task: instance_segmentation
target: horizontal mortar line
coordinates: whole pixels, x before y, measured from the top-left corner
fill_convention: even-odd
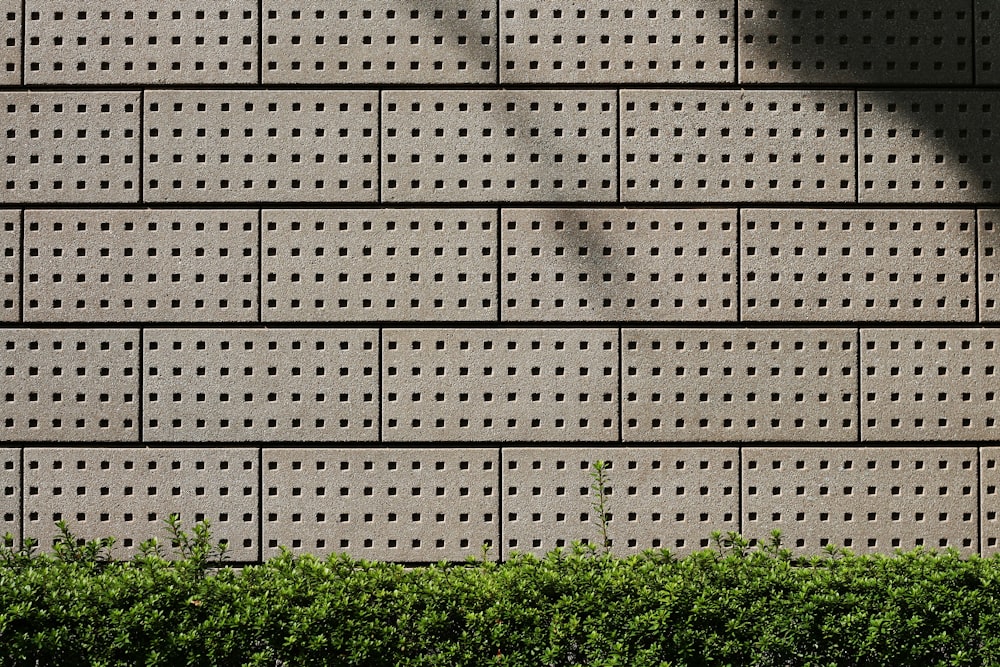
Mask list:
[[[255,322],[106,322],[98,321],[76,322],[0,322],[0,330],[36,329],[43,330],[68,330],[86,328],[126,330],[155,330],[234,329],[242,331],[267,331],[317,329],[403,329],[416,330],[453,329],[549,329],[553,328],[580,329],[662,329],[763,331],[781,329],[807,330],[820,328],[849,330],[864,329],[890,330],[903,329],[953,329],[1000,330],[1000,322],[979,322],[887,321],[871,322],[817,321],[766,321],[711,321],[701,322],[689,320],[677,321],[594,321],[572,320],[520,321],[404,321],[367,320],[347,322],[305,322],[295,321]]]
[[[342,449],[351,450],[367,450],[442,449],[446,450],[479,449],[531,450],[539,448],[593,449],[609,448],[647,450],[670,448],[696,449],[735,448],[880,448],[995,447],[994,441],[942,440],[907,440],[777,441],[772,439],[758,441],[737,440],[731,441],[637,441],[633,440],[615,441],[529,441],[525,440],[515,441],[484,440],[478,441],[371,441],[343,443],[326,441],[290,442],[286,440],[234,442],[226,441],[184,442],[114,442],[110,443],[78,441],[71,443],[55,441],[32,441],[0,442],[0,448],[50,449],[68,449],[75,450],[90,449],[134,451],[138,454],[155,452],[168,449],[194,450],[213,449],[229,449],[250,452],[260,449],[288,450],[303,449],[328,450]]]
[[[775,208],[813,210],[965,210],[988,209],[1000,206],[1000,200],[979,202],[882,203],[836,202],[799,202],[792,200],[769,202],[683,201],[658,202],[653,200],[630,202],[607,201],[593,202],[579,200],[559,201],[511,202],[500,200],[483,201],[337,202],[207,202],[185,201],[130,203],[93,203],[37,202],[16,204],[10,203],[0,204],[0,210],[172,210],[177,209],[215,211],[280,210],[361,210],[374,209],[397,210],[453,209],[458,210],[491,209],[515,210],[530,209],[661,210],[718,210],[731,209],[758,210]]]

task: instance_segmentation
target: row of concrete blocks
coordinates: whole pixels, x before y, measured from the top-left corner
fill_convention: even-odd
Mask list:
[[[1000,552],[1000,449],[993,447],[746,447],[626,448],[598,445],[592,447],[414,448],[391,449],[281,448],[16,448],[0,449],[0,530],[37,539],[49,549],[57,521],[64,520],[79,538],[117,537],[116,557],[129,557],[151,536],[167,543],[164,519],[176,512],[187,529],[200,519],[209,521],[216,538],[227,541],[235,561],[252,561],[277,555],[283,545],[298,554],[340,552],[371,559],[426,562],[474,557],[509,558],[513,552],[538,554],[579,541],[600,544],[593,462],[608,462],[604,485],[608,531],[614,554],[666,548],[679,555],[709,546],[712,531],[736,531],[765,542],[776,528],[795,552],[820,554],[827,545],[846,546],[858,552],[890,553],[897,549],[954,547],[966,554]]]
[[[7,140],[0,151],[0,191],[6,203],[261,202],[500,202],[981,203],[1000,203],[1000,132],[995,131],[996,94],[984,91],[566,90],[472,90],[364,90],[360,91],[168,90],[102,92],[0,92],[0,117]]]
[[[298,322],[672,322],[803,322],[997,322],[1000,318],[1000,255],[997,251],[998,211],[983,209],[614,209],[522,208],[342,209],[120,209],[0,210],[0,321],[33,323]]]
[[[446,0],[427,5],[400,1],[292,2],[241,0],[209,3],[199,0],[174,0],[150,9],[101,0],[82,5],[64,0],[0,1],[0,84],[189,84],[193,83],[352,84],[380,81],[405,84],[476,83],[760,83],[997,84],[1000,80],[1000,16],[992,0],[956,3],[933,0],[909,0],[887,6],[874,0],[829,3],[813,0],[793,5],[772,0],[693,0],[609,2],[600,0],[584,2],[521,0]]]

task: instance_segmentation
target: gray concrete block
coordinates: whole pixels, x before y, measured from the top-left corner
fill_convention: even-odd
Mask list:
[[[742,319],[748,321],[976,321],[975,254],[975,222],[972,210],[745,209],[742,214]]]
[[[386,329],[383,333],[383,439],[387,441],[605,441],[617,439],[618,387],[617,329],[542,329]]]
[[[979,317],[981,322],[991,322],[1000,321],[1000,209],[982,209],[977,212],[978,231],[979,307]]]
[[[502,319],[509,321],[596,321],[736,320],[736,210],[504,209],[502,231]]]
[[[257,83],[258,4],[250,0],[233,0],[206,2],[199,0],[171,0],[153,5],[138,5],[99,0],[84,4],[62,0],[31,0],[25,19],[25,79],[27,84],[128,84]]]
[[[58,210],[29,210],[25,212],[25,322],[105,321],[132,322],[182,321],[257,321],[257,210]]]
[[[496,559],[500,525],[499,460],[498,449],[264,449],[263,520],[264,558],[279,555],[282,545],[296,554],[346,553],[356,558],[410,562],[460,561],[472,556],[481,557],[484,544],[493,547],[487,558]]]
[[[968,85],[972,83],[972,24],[969,5],[959,3],[943,3],[938,0],[906,0],[889,4],[871,0],[841,0],[831,3],[820,0],[797,0],[791,3],[778,0],[740,0],[740,79],[742,83],[816,84]]]
[[[974,32],[976,39],[974,47],[976,58],[976,83],[980,85],[995,85],[1000,84],[1000,11],[993,0],[975,0],[975,23]]]
[[[622,329],[622,363],[623,437],[625,441],[845,441],[857,439],[857,366],[856,329],[768,329],[764,330]]]
[[[377,91],[191,91],[163,90],[146,93],[144,122],[145,198],[149,202],[354,201],[374,201],[377,197]]]
[[[254,561],[260,558],[258,539],[258,449],[127,449],[102,447],[98,448],[26,448],[24,454],[24,536],[38,538],[42,549],[49,551],[58,532],[54,522],[65,520],[74,536],[89,540],[112,536],[117,538],[111,555],[117,558],[128,558],[139,553],[139,545],[154,537],[169,555],[172,551],[165,521],[172,514],[179,514],[183,529],[189,533],[197,521],[209,521],[213,540],[227,542],[229,559],[237,561]]]
[[[0,152],[0,180],[4,203],[72,203],[137,202],[139,194],[139,92],[89,92],[67,91],[63,92],[0,92],[0,103],[5,111],[2,118],[7,140]]]
[[[843,91],[623,90],[621,96],[621,201],[682,202],[780,202],[854,202],[855,122],[853,95]]]
[[[333,329],[147,329],[144,333],[144,374],[143,432],[145,441],[372,441],[378,436],[378,368],[377,331],[370,329],[343,330]]]
[[[20,238],[21,222],[21,215],[19,210],[4,209],[0,211],[0,321],[15,322],[20,319],[21,263],[21,242]]]
[[[17,448],[0,448],[0,538],[10,534],[14,539],[14,546],[20,546],[22,488],[21,483],[21,450]]]
[[[494,83],[496,79],[496,3],[479,0],[445,0],[427,4],[394,0],[387,2],[352,0],[331,4],[317,0],[296,0],[290,3],[267,0],[263,4],[263,75],[265,83],[348,84],[393,83],[420,84]]]
[[[540,2],[536,0],[501,0],[501,80],[505,83],[732,83],[735,75],[734,7],[732,2],[713,0],[655,2],[648,0],[621,2],[594,0],[583,2]]]
[[[138,440],[139,332],[134,329],[36,329],[0,329],[0,365],[4,379],[0,389],[3,396],[3,416],[0,422],[0,441],[134,441]]]
[[[743,535],[767,542],[772,529],[782,530],[783,544],[799,554],[821,554],[826,546],[848,547],[856,553],[892,553],[896,549],[953,547],[967,555],[978,552],[977,521],[977,454],[974,447],[920,448],[835,448],[744,448],[743,453]]]
[[[862,440],[871,441],[983,441],[996,439],[998,431],[996,377],[1000,346],[1000,337],[992,329],[861,329]]]
[[[264,210],[263,215],[263,316],[266,321],[373,321],[497,320],[497,280],[496,275],[497,215],[494,209],[320,209],[314,210]]]
[[[992,556],[1000,551],[1000,447],[981,447],[979,451],[979,474],[980,478],[979,493],[979,514],[981,543],[980,548],[982,556]]]
[[[648,549],[668,549],[675,554],[686,554],[709,545],[709,536],[713,530],[739,531],[739,460],[737,448],[540,448],[505,447],[502,451],[504,559],[514,552],[542,555],[555,548],[569,548],[576,541],[602,546],[595,482],[591,475],[595,461],[604,461],[607,466],[605,492],[608,535],[612,553],[621,557]]]
[[[382,198],[388,202],[473,201],[517,202],[524,201],[615,201],[618,190],[615,182],[617,105],[614,91],[498,90],[394,90],[382,94]]]
[[[0,85],[18,85],[21,81],[22,60],[21,41],[22,18],[21,14],[22,4],[19,0],[1,0],[0,5]]]

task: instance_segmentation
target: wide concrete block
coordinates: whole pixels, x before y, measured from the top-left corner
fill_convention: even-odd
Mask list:
[[[632,90],[622,90],[621,96],[621,200],[629,202],[791,202],[854,202],[855,123],[853,94],[841,91]]]
[[[145,198],[149,202],[354,201],[374,201],[377,197],[377,91],[241,91],[163,90],[146,92],[144,124]]]
[[[21,499],[22,495],[21,472],[21,450],[17,448],[0,448],[0,538],[10,534],[14,539],[14,547],[21,545],[20,533],[21,529]]]
[[[21,215],[19,210],[4,209],[0,211],[0,321],[15,322],[20,319],[21,263]]]
[[[502,232],[502,319],[509,321],[607,321],[736,320],[736,210],[504,209]]]
[[[625,441],[845,441],[857,439],[857,334],[855,329],[776,329],[756,330],[734,329],[622,329],[622,363],[623,437]]]
[[[210,521],[213,541],[227,542],[229,559],[236,561],[254,561],[260,558],[258,536],[258,450],[206,448],[192,449],[126,449],[102,448],[26,448],[24,455],[24,535],[39,539],[42,548],[48,552],[59,532],[53,523],[63,519],[76,537],[89,540],[112,536],[116,538],[112,556],[126,559],[139,553],[139,545],[155,537],[167,554],[172,553],[165,521],[173,514],[179,515],[183,529],[189,533],[197,521]]]
[[[977,212],[978,233],[979,303],[979,317],[981,322],[991,322],[1000,321],[1000,209],[982,209]]]
[[[257,321],[257,210],[65,210],[27,210],[25,214],[25,322],[109,321],[130,322],[185,321],[246,322]]]
[[[64,0],[32,0],[27,6],[25,33],[25,81],[29,84],[130,84],[257,83],[258,4],[250,0],[169,0],[151,5],[121,3],[104,0],[81,3]]]
[[[892,553],[897,549],[911,550],[917,547],[944,549],[952,546],[967,555],[978,552],[977,521],[977,454],[974,447],[914,448],[792,448],[745,448],[742,455],[743,511],[743,535],[767,542],[772,530],[781,530],[784,544],[798,554],[821,554],[827,546],[846,547],[857,553]]]
[[[348,84],[392,83],[419,84],[495,83],[496,79],[496,3],[479,0],[446,0],[428,4],[393,0],[375,3],[364,0],[350,0],[333,5],[316,0],[296,0],[290,3],[267,0],[263,3],[263,75],[265,83]]]
[[[675,554],[686,554],[709,545],[709,536],[713,530],[739,531],[739,477],[737,448],[606,448],[528,448],[508,447],[502,448],[504,559],[514,552],[542,555],[555,548],[570,548],[574,542],[592,544],[604,550],[593,465],[598,460],[607,465],[605,490],[607,529],[613,554],[621,556],[651,549],[668,549]]]
[[[383,331],[382,434],[385,441],[605,441],[617,439],[618,387],[617,329],[387,329]]]
[[[734,3],[712,0],[653,2],[648,0],[617,2],[594,0],[579,2],[524,0],[501,0],[501,80],[505,83],[732,83],[735,75]]]
[[[145,441],[372,441],[378,436],[378,370],[377,331],[370,329],[341,330],[335,329],[147,329],[144,333],[144,374],[143,432]]]
[[[2,123],[7,140],[1,149],[0,172],[4,203],[72,203],[137,202],[139,194],[139,92],[89,92],[67,91],[63,92],[0,92],[0,103],[3,109]]]
[[[974,210],[745,209],[742,214],[742,318],[748,321],[976,321],[975,253],[975,229]]]
[[[556,201],[615,201],[618,192],[615,180],[617,107],[615,91],[513,90],[395,90],[382,93],[382,198],[388,202],[463,201],[485,202]]]
[[[980,85],[995,85],[1000,84],[1000,10],[992,0],[975,0],[975,29],[976,42],[974,49],[976,56],[976,83]]]
[[[979,493],[979,512],[981,543],[980,549],[983,556],[992,556],[1000,551],[1000,490],[1000,447],[981,447],[979,451],[979,474],[980,478]]]
[[[459,561],[482,555],[484,546],[495,547],[488,557],[495,560],[500,525],[499,460],[498,449],[265,449],[263,478],[264,558],[279,555],[281,546],[289,548],[293,554],[346,553],[356,558],[410,562]]]
[[[263,215],[263,316],[266,321],[374,321],[497,320],[497,277],[497,212],[493,209],[320,209],[312,210],[264,210]]]
[[[0,366],[3,370],[3,381],[0,387],[3,397],[3,414],[0,423],[0,439],[7,441],[138,441],[139,331],[134,329],[35,329],[0,329]]]
[[[22,3],[18,0],[1,0],[0,5],[0,85],[17,85],[21,83],[22,60]]]

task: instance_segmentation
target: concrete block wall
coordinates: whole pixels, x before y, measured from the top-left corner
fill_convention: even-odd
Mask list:
[[[608,460],[609,531],[617,554],[664,547],[683,554],[706,545],[713,529],[763,537],[776,528],[803,554],[837,543],[867,553],[924,545],[987,554],[1000,550],[999,492],[1000,245],[1000,12],[991,0],[877,2],[866,0],[473,1],[171,1],[155,5],[55,0],[3,0],[0,11],[0,531],[50,541],[61,518],[81,537],[118,536],[120,556],[129,556],[176,511],[186,523],[208,518],[239,562],[256,562],[281,548],[412,562],[529,552],[598,539],[590,465]]]

